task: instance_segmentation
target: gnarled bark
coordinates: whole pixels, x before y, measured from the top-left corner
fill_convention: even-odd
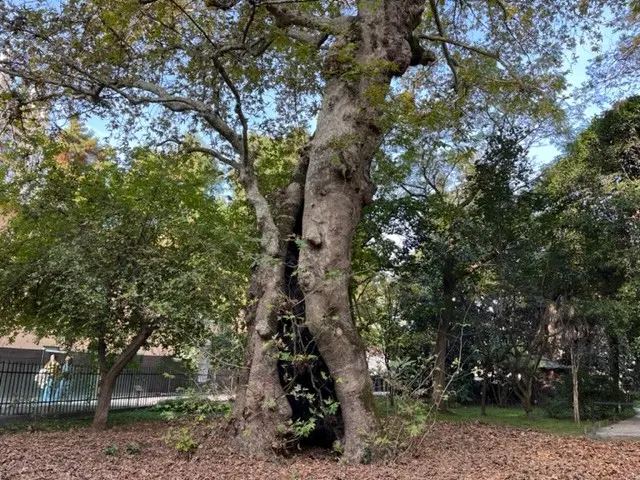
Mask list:
[[[379,2],[360,2],[358,14],[336,38],[326,57],[325,70],[326,85],[315,132],[306,151],[308,166],[303,182],[296,180],[288,192],[297,191],[282,222],[275,226],[274,218],[283,212],[260,212],[260,199],[248,197],[256,209],[262,236],[278,237],[277,245],[262,245],[271,248],[267,255],[273,265],[257,268],[252,282],[257,291],[254,317],[249,322],[249,349],[247,353],[247,381],[236,408],[236,417],[245,436],[263,436],[258,442],[264,451],[267,431],[291,413],[280,399],[284,396],[276,381],[276,361],[266,353],[265,345],[276,332],[278,296],[285,292],[284,260],[287,238],[293,232],[295,208],[302,208],[302,237],[304,244],[299,256],[298,275],[304,295],[306,324],[333,379],[341,411],[344,429],[343,448],[345,457],[350,460],[368,460],[367,441],[376,424],[374,399],[363,345],[350,311],[348,284],[351,271],[351,245],[363,208],[372,199],[374,187],[369,177],[371,161],[383,138],[384,130],[380,122],[382,101],[390,86],[392,78],[403,74],[411,64],[434,60],[430,56],[421,54],[418,59],[410,41],[423,13],[424,1],[387,0]],[[267,394],[277,400],[273,410],[263,408]],[[304,184],[304,193],[296,190]]]
[[[248,335],[243,368],[233,414],[235,426],[240,442],[251,455],[263,457],[268,456],[278,449],[278,432],[291,417],[292,411],[279,378],[277,352],[272,343],[278,332],[278,317],[280,306],[285,300],[285,264],[287,245],[302,207],[303,197],[303,187],[307,164],[306,155],[303,153],[290,185],[280,198],[281,202],[277,207],[277,218],[273,213],[273,208],[259,190],[255,176],[249,175],[242,178],[248,199],[255,211],[259,230],[262,237],[261,250],[262,257],[252,274],[248,298],[248,306],[245,312]]]
[[[351,245],[363,206],[371,201],[374,191],[369,175],[371,161],[382,140],[383,128],[379,123],[381,105],[374,100],[388,91],[392,78],[405,72],[413,58],[409,40],[420,19],[424,2],[420,1],[361,2],[358,15],[348,33],[333,44],[326,60],[326,87],[315,134],[310,146],[309,168],[305,185],[302,236],[307,245],[300,253],[300,277],[305,296],[307,324],[315,337],[320,352],[336,382],[336,394],[341,407],[344,425],[343,449],[346,457],[353,460],[367,460],[366,441],[376,423],[374,400],[363,345],[351,314],[348,292],[348,284],[351,271]],[[348,65],[341,57],[347,45],[352,49],[353,63]]]

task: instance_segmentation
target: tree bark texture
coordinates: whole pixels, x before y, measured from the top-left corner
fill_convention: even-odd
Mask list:
[[[242,178],[248,199],[254,209],[261,238],[261,258],[255,267],[251,277],[248,295],[248,305],[245,311],[248,336],[245,349],[243,367],[233,413],[234,422],[239,441],[246,451],[257,457],[266,457],[280,450],[278,432],[293,415],[279,376],[277,351],[272,343],[278,332],[278,318],[286,289],[285,262],[288,243],[293,235],[296,219],[301,211],[303,199],[303,187],[307,164],[307,156],[304,151],[290,186],[278,198],[278,216],[273,216],[273,208],[259,190],[256,177],[250,175]]]
[[[333,379],[343,421],[342,447],[346,458],[355,461],[368,460],[367,442],[376,424],[374,398],[363,345],[350,310],[348,287],[351,270],[352,241],[364,206],[371,201],[375,190],[369,176],[371,161],[383,138],[385,128],[380,124],[382,101],[389,90],[392,78],[403,74],[412,62],[411,37],[421,18],[425,1],[384,0],[372,2],[360,2],[357,15],[343,34],[337,36],[327,54],[324,67],[325,89],[315,131],[305,151],[306,172],[293,182],[288,192],[296,191],[287,204],[291,207],[280,222],[282,211],[260,211],[259,192],[248,198],[256,210],[261,236],[278,238],[275,243],[262,245],[263,256],[270,259],[267,265],[257,266],[252,282],[252,304],[247,316],[249,339],[245,361],[245,385],[239,394],[235,412],[241,438],[252,438],[253,452],[266,451],[279,423],[291,416],[290,408],[285,402],[274,359],[266,346],[277,332],[279,298],[286,290],[284,261],[287,241],[293,232],[295,211],[301,209],[301,247],[297,274],[304,297],[304,313],[306,324]]]

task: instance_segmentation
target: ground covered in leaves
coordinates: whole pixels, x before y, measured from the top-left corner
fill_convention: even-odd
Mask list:
[[[309,452],[277,461],[260,461],[244,458],[232,450],[232,444],[221,428],[200,425],[192,436],[200,445],[190,459],[180,454],[166,441],[168,426],[165,422],[152,422],[112,428],[102,433],[95,433],[85,428],[61,432],[29,432],[0,435],[0,480],[53,479],[172,479],[270,479],[359,480],[380,479],[640,479],[640,443],[625,441],[604,441],[575,437],[566,437],[494,426],[440,422],[435,423],[416,451],[407,453],[393,462],[381,462],[371,465],[340,465],[328,454]]]

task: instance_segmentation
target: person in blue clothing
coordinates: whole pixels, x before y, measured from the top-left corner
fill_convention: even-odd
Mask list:
[[[61,369],[60,378],[54,397],[54,402],[66,396],[69,388],[69,383],[71,376],[71,371],[72,357],[68,356],[65,358],[65,362]]]
[[[54,401],[55,388],[61,372],[61,365],[58,363],[54,354],[52,354],[48,363],[44,367],[45,372],[44,383],[44,387],[42,392],[41,401],[46,402]]]

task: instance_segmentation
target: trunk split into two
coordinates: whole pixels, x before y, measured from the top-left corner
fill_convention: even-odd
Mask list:
[[[389,1],[361,7],[349,28],[331,46],[325,61],[325,89],[316,129],[302,155],[292,182],[277,200],[266,204],[252,175],[245,175],[242,179],[250,201],[255,210],[262,239],[262,261],[255,267],[249,293],[250,305],[247,311],[248,338],[241,387],[234,408],[234,416],[238,437],[252,454],[269,455],[282,444],[279,435],[292,417],[292,399],[283,386],[274,342],[288,304],[296,303],[317,350],[333,381],[342,423],[342,449],[347,460],[367,461],[369,442],[374,434],[376,424],[374,399],[363,345],[351,313],[348,290],[350,277],[352,241],[364,206],[371,201],[374,191],[369,175],[371,161],[383,138],[385,128],[380,124],[382,102],[377,100],[388,92],[392,78],[405,72],[414,58],[410,38],[422,15],[424,1]],[[293,237],[300,246],[295,265],[287,265],[287,256]],[[289,298],[294,277],[301,294],[299,298]]]

